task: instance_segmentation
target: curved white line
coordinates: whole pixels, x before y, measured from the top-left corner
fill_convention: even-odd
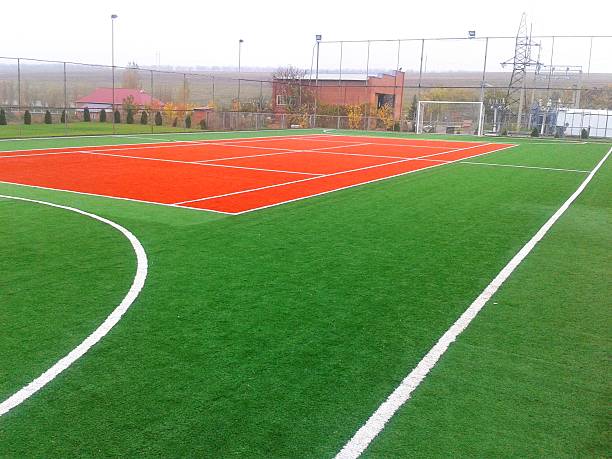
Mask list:
[[[134,280],[127,294],[121,302],[97,329],[75,348],[42,374],[27,385],[0,404],[0,417],[23,402],[41,389],[87,352],[92,347],[102,339],[119,321],[138,296],[144,285],[147,276],[148,264],[146,253],[138,239],[129,231],[120,225],[112,221],[94,214],[70,207],[43,201],[0,194],[0,198],[10,199],[35,203],[71,211],[94,219],[111,226],[123,234],[131,244],[137,257],[137,267]]]

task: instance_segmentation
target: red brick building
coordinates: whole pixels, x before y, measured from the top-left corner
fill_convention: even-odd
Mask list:
[[[318,92],[316,88],[315,76],[307,76],[300,80],[292,80],[274,79],[272,90],[272,107],[274,113],[285,113],[289,104],[299,103],[295,98],[301,98],[300,94],[309,91],[317,94],[318,104],[335,105],[353,105],[368,104],[373,108],[378,108],[388,103],[393,107],[395,120],[399,120],[401,116],[404,79],[404,71],[394,71],[389,74],[374,75],[356,74],[332,74],[320,73],[318,77]],[[301,84],[302,90],[297,90]],[[293,87],[289,91],[288,87]]]

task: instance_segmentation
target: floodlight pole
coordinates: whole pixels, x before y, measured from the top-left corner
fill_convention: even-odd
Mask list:
[[[322,39],[322,35],[318,34],[316,36],[316,70],[315,89],[314,112],[313,128],[316,128],[317,120],[317,108],[319,92],[319,60],[320,42]]]
[[[115,110],[115,74],[114,51],[114,21],[118,16],[115,14],[111,14],[111,49],[112,83],[112,122],[113,134],[115,134],[115,114],[114,116]]]
[[[240,102],[241,82],[240,78],[241,72],[241,48],[242,44],[244,41],[243,39],[239,39],[238,58],[238,106],[238,110],[240,110]]]

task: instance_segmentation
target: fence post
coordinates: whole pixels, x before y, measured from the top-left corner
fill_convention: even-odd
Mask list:
[[[151,125],[151,134],[153,134],[154,130],[154,119],[153,110],[151,110],[149,114],[149,122]],[[151,105],[149,106],[153,107],[153,70],[151,70]]]
[[[481,90],[480,94],[481,110],[479,120],[478,135],[481,136],[483,135],[484,125],[484,91],[486,79],[486,69],[487,65],[488,47],[489,39],[488,36],[485,40],[485,47],[483,68],[481,82]]]
[[[18,104],[17,109],[18,117],[21,110],[21,75],[20,58],[17,58],[17,64],[18,86]],[[21,133],[22,129],[21,123],[18,124],[19,128],[19,132],[18,136],[21,137]]]
[[[67,108],[68,110],[67,103],[67,83],[66,66],[66,62],[63,62],[63,72],[64,94],[64,107],[63,111],[64,115],[64,123],[65,133],[67,136],[68,132],[68,117]]]

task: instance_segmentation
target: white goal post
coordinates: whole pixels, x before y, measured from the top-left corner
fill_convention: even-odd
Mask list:
[[[450,134],[458,134],[483,135],[483,119],[484,115],[483,102],[431,101],[418,101],[416,133],[423,133]]]

